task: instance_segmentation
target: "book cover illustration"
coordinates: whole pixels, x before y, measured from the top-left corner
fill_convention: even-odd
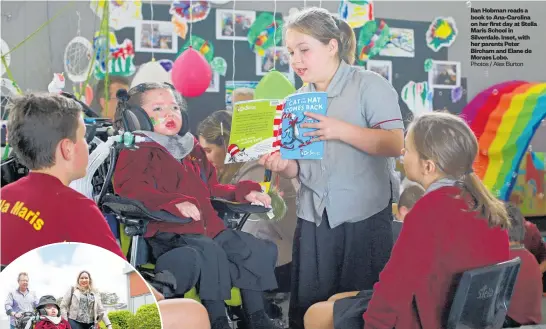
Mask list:
[[[294,94],[286,98],[284,103],[282,115],[281,134],[281,144],[280,151],[283,159],[310,159],[314,160],[323,158],[324,146],[324,141],[315,141],[313,136],[303,136],[306,133],[316,129],[302,128],[300,124],[318,122],[304,115],[305,112],[311,112],[326,115],[328,104],[327,92],[310,92],[308,93]]]
[[[226,164],[233,163],[246,162],[256,160],[262,156],[273,152],[279,149],[276,130],[274,128],[275,117],[279,116],[277,108],[281,108],[282,100],[249,100],[251,101],[237,102],[234,107],[229,143],[227,145],[227,152],[225,160]]]

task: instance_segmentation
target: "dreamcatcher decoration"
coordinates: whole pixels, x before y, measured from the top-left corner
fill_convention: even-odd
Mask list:
[[[360,30],[357,46],[357,59],[360,64],[365,64],[367,60],[379,54],[382,49],[390,42],[390,29],[383,19],[379,23],[374,20],[365,23],[363,27]]]
[[[104,15],[105,7],[108,7],[109,25],[113,30],[119,30],[128,27],[134,27],[135,21],[142,20],[142,0],[133,0],[129,1],[123,0],[92,0],[90,4],[91,9],[98,17],[102,19]]]
[[[248,41],[251,49],[260,56],[264,56],[266,50],[279,44],[282,40],[282,33],[276,33],[277,30],[282,30],[283,26],[283,20],[268,12],[265,12],[260,14],[252,24],[248,32]]]
[[[1,40],[1,46],[0,53],[2,57],[2,64],[0,70],[0,76],[3,76],[6,71],[7,67],[9,67],[11,59],[11,57],[9,53],[10,51],[8,44],[2,39]]]

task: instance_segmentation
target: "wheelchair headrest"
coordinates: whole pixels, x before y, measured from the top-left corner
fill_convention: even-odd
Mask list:
[[[116,94],[119,103],[122,109],[121,118],[125,130],[131,132],[138,130],[143,131],[154,131],[153,124],[150,118],[146,112],[142,107],[133,105],[129,103],[130,95],[126,89],[119,89]],[[182,127],[179,133],[180,136],[184,136],[189,130],[190,125],[189,122],[189,116],[185,110],[181,110],[182,122]],[[136,88],[137,91],[141,93],[145,91],[140,84],[132,88],[132,89]],[[166,83],[165,84],[175,92],[172,86]]]

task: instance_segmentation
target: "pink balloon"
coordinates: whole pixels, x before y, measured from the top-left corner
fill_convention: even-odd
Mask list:
[[[190,47],[175,60],[171,73],[172,81],[175,88],[185,97],[196,97],[202,95],[210,85],[212,77],[212,71],[210,66],[202,54]]]

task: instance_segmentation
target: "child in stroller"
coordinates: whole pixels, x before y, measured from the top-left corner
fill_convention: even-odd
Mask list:
[[[49,295],[45,295],[40,298],[37,308],[38,313],[40,317],[40,321],[36,325],[34,329],[71,329],[70,325],[67,320],[62,318],[60,315],[60,308],[56,300],[53,296]]]

